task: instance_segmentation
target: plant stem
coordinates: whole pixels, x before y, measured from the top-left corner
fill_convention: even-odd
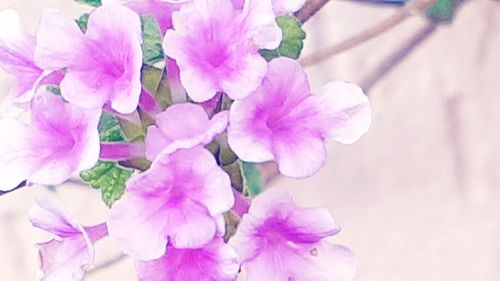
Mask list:
[[[416,48],[428,38],[437,29],[438,25],[437,23],[428,23],[418,31],[409,39],[400,46],[395,52],[391,54],[372,72],[365,77],[360,84],[365,91],[367,92],[383,77],[387,74],[398,65]]]
[[[25,187],[27,182],[25,181],[24,181],[21,183],[16,187],[10,190],[6,191],[0,191],[0,196],[2,196],[15,191],[21,188]]]
[[[328,0],[308,0],[304,5],[299,11],[295,13],[295,15],[299,20],[301,23],[305,23],[307,21],[314,15],[330,1]]]
[[[145,153],[145,146],[143,142],[136,142],[130,143],[126,142],[106,142],[101,144],[100,159],[106,161],[122,161],[130,159],[134,159],[144,157]]]
[[[358,33],[344,41],[319,50],[308,56],[300,60],[301,64],[305,67],[313,65],[333,56],[337,55],[345,51],[355,47],[376,37],[392,29],[400,24],[410,17],[415,14],[420,14],[425,10],[437,0],[412,0],[405,7],[400,9],[388,18],[369,28]]]

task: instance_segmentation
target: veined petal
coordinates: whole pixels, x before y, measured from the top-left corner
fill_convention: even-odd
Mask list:
[[[178,249],[168,245],[165,255],[159,259],[150,261],[138,261],[136,266],[138,274],[139,281],[176,281],[195,280],[218,281],[234,281],[238,272],[239,267],[236,253],[230,246],[224,243],[221,237],[217,237],[202,247],[195,249]]]
[[[201,146],[192,148],[179,150],[172,154],[161,153],[156,158],[149,170],[129,180],[125,196],[114,204],[112,208],[108,226],[111,237],[117,240],[125,252],[141,260],[151,260],[161,258],[169,241],[178,248],[195,248],[200,247],[211,240],[216,234],[220,215],[230,209],[234,203],[229,177],[218,166],[213,156]]]
[[[41,263],[41,271],[38,280],[47,281],[79,281],[83,280],[85,269],[94,263],[94,248],[92,243],[97,241],[107,235],[107,232],[104,224],[90,227],[84,227],[75,222],[71,217],[67,215],[60,204],[56,201],[52,199],[37,199],[36,203],[30,210],[30,220],[34,226],[45,230],[58,236],[60,238],[36,245],[38,246]]]
[[[341,81],[335,81],[324,85],[317,94],[311,97],[314,101],[315,105],[321,110],[324,117],[325,126],[328,133],[328,137],[338,142],[345,144],[350,144],[356,142],[369,128],[371,121],[371,114],[372,110],[368,99],[359,86]]]
[[[29,150],[28,135],[28,127],[21,122],[10,118],[0,119],[0,131],[2,135],[3,142],[0,148],[0,166],[2,167],[0,170],[0,190],[7,191],[16,187],[30,175],[36,167],[36,162],[33,161],[35,155],[31,155],[31,151]]]
[[[29,219],[33,226],[47,231],[56,235],[61,238],[79,235],[82,233],[82,229],[80,225],[67,215],[64,209],[60,203],[53,199],[45,198],[38,198],[35,205],[29,210]]]
[[[248,281],[267,280],[277,281],[284,280],[311,281],[347,281],[353,279],[355,268],[355,259],[350,250],[343,246],[331,244],[322,239],[337,234],[339,228],[325,209],[305,208],[296,205],[289,194],[283,191],[270,189],[255,198],[248,214],[244,215],[236,233],[229,243],[234,246],[238,253]]]
[[[38,29],[36,33],[36,37],[35,60],[37,64],[44,69],[55,70],[73,65],[78,56],[85,49],[85,39],[83,34],[73,19],[70,18],[60,11],[52,8],[50,8],[43,11]]]
[[[146,137],[146,149],[147,157],[152,161],[160,152],[169,154],[181,149],[190,148],[201,144],[205,145],[209,143],[226,129],[228,122],[228,112],[224,111],[217,114],[210,121],[202,106],[188,103],[176,104],[171,106],[164,112],[157,115],[157,126],[148,127],[148,134]]]
[[[7,72],[15,76],[16,80],[14,87],[10,90],[8,98],[14,107],[18,103],[23,103],[28,102],[33,98],[35,84],[42,74],[43,70],[36,65],[34,61],[35,40],[34,36],[28,35],[24,30],[21,24],[19,16],[15,10],[8,9],[0,12],[0,66]]]

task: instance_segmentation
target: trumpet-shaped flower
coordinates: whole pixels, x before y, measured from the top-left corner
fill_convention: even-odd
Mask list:
[[[285,58],[277,58],[270,62],[268,73],[261,86],[250,96],[246,99],[234,102],[230,111],[230,123],[228,129],[228,143],[241,160],[252,162],[260,162],[276,160],[281,174],[291,177],[300,178],[309,176],[319,170],[326,158],[326,150],[324,142],[329,139],[346,144],[356,142],[367,130],[371,120],[371,109],[369,101],[360,88],[355,85],[338,81],[329,83],[322,87],[318,94],[311,94],[308,81],[305,73],[296,61]]]
[[[230,209],[234,202],[229,176],[218,166],[212,154],[202,147],[198,146],[190,149],[179,150],[172,154],[162,154],[157,156],[150,169],[128,181],[125,195],[113,205],[108,223],[110,235],[117,241],[125,252],[141,260],[147,260],[158,259],[164,255],[167,243],[178,249],[189,248],[198,248],[212,240],[216,234],[220,220],[219,216]]]
[[[11,113],[16,113],[15,108],[27,104],[32,100],[37,84],[40,84],[45,76],[49,76],[52,80],[45,79],[45,82],[52,83],[50,82],[58,83],[58,81],[53,80],[54,76],[50,76],[37,66],[34,60],[35,42],[35,37],[25,33],[21,24],[19,16],[15,10],[8,9],[0,12],[0,67],[16,78],[15,84],[2,104],[1,109],[3,115],[8,115]]]
[[[287,280],[302,281],[345,281],[350,280],[354,277],[355,267],[355,258],[351,251],[346,247],[329,243],[323,239],[337,234],[340,230],[327,210],[319,208],[306,208],[296,205],[289,194],[280,190],[269,190],[256,197],[253,201],[248,214],[244,215],[236,233],[230,242],[235,247],[243,267],[247,274],[247,281],[258,281],[262,280],[277,281]]]
[[[50,185],[60,184],[70,177],[72,173],[91,168],[98,161],[99,151],[99,136],[97,128],[101,110],[86,110],[65,102],[59,97],[49,92],[37,94],[32,104],[31,124],[27,125],[17,120],[9,118],[0,119],[0,137],[3,141],[0,152],[0,190],[10,190],[25,180],[31,183]]]
[[[176,104],[171,106],[164,112],[157,115],[156,118],[157,126],[152,126],[148,128],[146,140],[146,155],[150,160],[154,160],[157,155],[161,152],[170,154],[179,149],[190,148],[201,144],[205,145],[211,142],[216,135],[220,134],[226,129],[228,122],[228,111],[223,111],[213,116],[211,120],[208,117],[202,106],[188,103]]]
[[[106,225],[102,224],[90,227],[84,227],[76,222],[64,212],[63,208],[58,202],[48,199],[39,199],[36,203],[30,210],[30,220],[33,226],[47,231],[54,234],[57,238],[47,242],[36,245],[40,251],[41,267],[41,272],[38,280],[43,281],[78,281],[83,280],[85,269],[93,264],[94,260],[94,252],[93,243],[94,243],[107,235]]]
[[[191,99],[197,102],[204,102],[215,96],[217,92],[223,91],[234,99],[240,99],[246,97],[260,85],[267,69],[266,61],[262,58],[258,52],[260,48],[276,48],[280,43],[282,36],[281,30],[276,24],[270,0],[247,0],[243,9],[238,9],[233,6],[231,0],[194,0],[183,5],[177,13],[179,20],[174,22],[174,30],[168,30],[164,40],[164,50],[167,55],[176,61],[180,70],[180,79]]]
[[[86,108],[100,108],[108,102],[115,111],[122,113],[130,113],[137,108],[141,91],[140,71],[142,66],[141,31],[141,22],[138,14],[125,6],[117,5],[106,5],[96,9],[89,18],[87,31],[84,35],[74,21],[56,9],[48,9],[44,12],[36,35],[37,43],[35,51],[35,60],[40,67],[47,70],[55,70],[64,68],[68,71],[60,84],[63,97],[70,102]]]
[[[171,246],[167,246],[166,253],[160,259],[148,261],[137,261],[138,281],[184,281],[189,280],[212,281],[235,281],[239,270],[239,265],[236,253],[232,247],[224,243],[222,237],[217,237],[200,248],[192,249],[178,249]]]

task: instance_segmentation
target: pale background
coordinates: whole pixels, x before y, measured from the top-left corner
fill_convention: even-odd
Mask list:
[[[299,181],[280,179],[272,185],[292,191],[297,201],[305,205],[324,206],[330,209],[343,230],[334,240],[351,247],[358,257],[357,281],[491,281],[500,280],[500,55],[500,2],[485,0],[471,0],[465,5],[452,25],[440,28],[400,65],[369,91],[374,110],[373,123],[369,132],[358,144],[347,146],[329,144],[329,161],[318,174],[306,180]],[[37,195],[57,196],[76,218],[84,224],[99,223],[107,217],[107,210],[96,191],[75,186],[61,187],[56,195],[38,186],[0,197],[0,281],[34,280],[37,266],[37,254],[32,244],[47,240],[50,236],[31,227],[26,219],[27,211]],[[417,17],[406,22],[393,31],[362,46],[308,69],[315,90],[328,80],[337,79],[359,82],[402,42],[423,25],[424,21]],[[308,32],[305,54],[339,41],[385,18],[394,11],[390,9],[333,1],[305,26]],[[41,11],[46,7],[59,7],[75,17],[86,8],[66,0],[0,0],[0,8],[14,7],[18,9],[28,30],[34,30]],[[134,280],[133,260],[129,259],[88,276],[87,281]],[[120,253],[110,239],[98,243],[98,264]],[[12,83],[11,78],[0,72],[0,90],[4,95]]]

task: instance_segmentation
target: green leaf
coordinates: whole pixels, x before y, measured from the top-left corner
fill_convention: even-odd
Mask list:
[[[455,12],[461,1],[462,0],[438,0],[430,7],[429,7],[426,13],[429,19],[436,22],[451,23],[453,19]]]
[[[100,140],[104,142],[117,142],[126,141],[126,138],[120,125],[119,121],[116,117],[109,113],[103,112],[99,124],[98,129],[100,136]]]
[[[82,31],[82,32],[86,32],[87,28],[88,20],[90,15],[89,13],[85,13],[81,15],[76,21],[78,25]]]
[[[158,23],[155,17],[147,15],[141,16],[143,39],[143,60],[145,64],[152,65],[160,61],[164,61],[164,56],[162,46],[163,37]]]
[[[242,162],[241,165],[243,176],[244,184],[250,196],[253,197],[259,194],[263,191],[263,186],[261,178],[260,172],[257,167],[257,164],[253,163],[246,162]]]
[[[141,78],[143,86],[150,92],[154,94],[156,94],[156,93],[161,82],[163,76],[163,72],[162,70],[151,66],[145,65],[142,67],[141,74]]]
[[[102,4],[101,0],[74,0],[78,3],[80,3],[88,5],[95,7],[101,6]]]
[[[244,181],[243,181],[241,165],[238,161],[235,161],[235,162],[229,165],[223,166],[222,169],[229,175],[231,182],[231,186],[240,192],[243,192],[244,188]]]
[[[142,83],[150,92],[154,94],[157,101],[162,108],[165,108],[173,104],[171,96],[171,91],[169,83],[165,71],[149,65],[144,65],[142,69],[141,76]]]
[[[298,59],[301,53],[303,46],[303,41],[306,37],[305,32],[301,29],[301,24],[298,19],[292,16],[283,16],[276,19],[278,24],[282,30],[283,34],[283,39],[280,45],[277,49],[273,50],[268,50],[264,49],[260,51],[261,55],[268,61],[269,61],[277,57],[283,56],[295,59]]]
[[[54,94],[59,96],[63,95],[61,93],[60,87],[58,85],[48,84],[50,85],[46,85],[46,90],[53,93]]]
[[[114,162],[107,162],[99,161],[95,167],[87,171],[83,171],[80,175],[83,181],[84,181],[96,189],[100,189],[103,200],[110,208],[114,202],[120,199],[124,192],[127,180],[132,176],[134,170],[125,168]]]

